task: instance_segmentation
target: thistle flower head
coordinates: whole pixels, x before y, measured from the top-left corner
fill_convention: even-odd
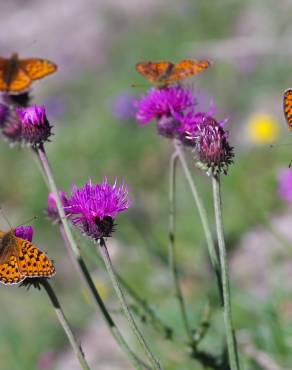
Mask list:
[[[46,140],[47,142],[51,134],[51,130],[52,126],[49,123],[46,116],[45,108],[40,106],[32,106],[25,108],[17,108],[16,111],[18,115],[19,119],[21,123],[21,135],[23,140],[28,143],[35,147],[42,145]]]
[[[31,242],[33,237],[33,233],[34,231],[32,226],[18,226],[15,230],[15,236],[26,240],[30,242]]]
[[[198,126],[206,117],[206,113],[200,112],[195,113],[191,111],[186,114],[180,117],[180,124],[178,130],[178,137],[180,140],[184,145],[193,147],[195,143],[195,137],[198,131]]]
[[[46,212],[48,216],[53,222],[57,222],[61,220],[60,219],[59,215],[55,198],[54,194],[52,192],[48,194],[47,208]],[[67,196],[66,192],[60,191],[59,194],[63,207],[66,207],[68,203]]]
[[[136,103],[137,110],[136,119],[142,124],[147,124],[153,119],[160,119],[163,117],[173,117],[175,113],[181,113],[188,109],[192,108],[196,104],[196,100],[193,94],[191,89],[184,88],[180,86],[169,86],[171,87],[159,88],[151,88],[147,94],[138,101]]]
[[[278,174],[278,193],[281,199],[289,203],[292,203],[292,169],[288,168],[284,168],[286,169],[281,169]]]
[[[190,133],[189,139],[194,141],[194,150],[196,158],[205,169],[215,175],[221,172],[227,174],[228,167],[233,161],[234,154],[233,149],[228,142],[228,134],[218,122],[212,116],[201,116],[200,120],[198,120],[195,131]]]
[[[73,186],[71,196],[68,200],[68,204],[64,208],[72,222],[76,226],[83,232],[95,240],[110,236],[114,230],[114,220],[118,213],[127,210],[130,206],[130,202],[128,198],[128,186],[124,183],[117,184],[117,179],[113,185],[109,184],[106,178],[101,184],[93,184],[91,180],[90,180],[82,187]]]
[[[180,124],[179,120],[176,119],[172,116],[162,116],[157,122],[157,131],[159,135],[169,138],[174,138],[177,136],[177,132],[179,131]]]

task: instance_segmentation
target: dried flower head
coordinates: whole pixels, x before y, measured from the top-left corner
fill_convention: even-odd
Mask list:
[[[228,167],[233,161],[234,154],[233,149],[228,142],[228,133],[223,128],[213,117],[205,115],[206,116],[201,116],[197,123],[196,128],[193,132],[189,133],[189,140],[194,141],[194,151],[199,164],[202,168],[206,169],[207,173],[211,173],[215,175],[221,172],[227,174]]]
[[[128,198],[128,186],[124,183],[117,184],[117,179],[113,185],[109,184],[106,178],[101,184],[93,184],[91,180],[90,180],[82,187],[73,186],[71,196],[68,200],[68,205],[64,208],[72,222],[76,226],[84,233],[95,240],[105,237],[110,237],[114,229],[114,220],[118,213],[127,210],[130,206],[130,202]]]
[[[37,105],[25,108],[17,108],[16,111],[20,120],[21,124],[21,134],[22,140],[30,144],[34,147],[42,145],[46,141],[50,141],[48,140],[51,135],[51,130],[52,126],[49,123],[46,116],[45,108]]]
[[[58,222],[61,220],[60,219],[55,198],[54,194],[51,192],[48,197],[47,208],[46,212],[49,218],[54,222]],[[60,190],[59,194],[63,207],[66,207],[68,204],[67,195],[65,192],[61,191]]]

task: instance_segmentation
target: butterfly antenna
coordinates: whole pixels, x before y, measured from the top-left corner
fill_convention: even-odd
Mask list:
[[[288,143],[271,144],[269,146],[270,148],[274,148],[280,146],[278,147],[283,146],[291,146],[292,144],[292,142]]]
[[[12,227],[7,217],[6,216],[4,211],[2,207],[0,205],[0,211],[2,215],[4,220],[5,220],[8,225],[11,230],[12,228]]]
[[[139,88],[144,87],[142,88],[149,87],[149,85],[143,84],[131,84],[130,86],[133,88],[137,88],[137,87]]]
[[[35,216],[30,219],[16,226],[16,228],[22,226],[24,226],[26,224],[31,223],[29,222],[34,221],[39,217]]]

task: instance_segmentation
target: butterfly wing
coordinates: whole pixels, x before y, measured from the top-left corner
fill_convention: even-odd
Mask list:
[[[7,92],[12,93],[20,93],[26,90],[31,84],[31,79],[22,69],[18,68],[17,68],[11,80],[6,89]]]
[[[167,79],[167,83],[171,83],[184,79],[188,77],[191,77],[203,71],[209,67],[211,63],[207,60],[183,60],[176,64],[175,65],[171,73]]]
[[[0,253],[0,282],[4,284],[15,284],[21,282],[26,277],[20,272],[19,268],[17,256],[17,249],[15,245],[13,235],[11,241],[13,242],[8,245],[3,246],[2,243],[3,237],[8,234],[4,232],[0,231],[0,242],[1,246]]]
[[[283,102],[284,112],[285,117],[290,130],[292,130],[292,89],[285,90]]]
[[[6,91],[8,87],[7,83],[6,82],[6,78],[5,80],[6,73],[8,66],[9,60],[2,57],[0,57],[0,91]]]
[[[16,241],[18,253],[19,268],[21,273],[26,277],[52,277],[55,273],[55,269],[53,264],[51,260],[41,251],[32,243],[26,240],[17,237]]]
[[[50,74],[55,72],[57,69],[57,65],[52,62],[48,60],[36,58],[30,58],[26,59],[18,60],[19,66],[24,72],[31,80],[35,80],[40,79]]]
[[[26,276],[20,271],[18,261],[16,256],[13,252],[5,263],[1,263],[0,266],[0,282],[4,284],[16,284],[24,280]]]
[[[141,62],[136,64],[136,70],[147,79],[151,82],[158,85],[162,85],[168,77],[172,70],[174,66],[174,64],[169,61],[160,61],[156,62],[146,61],[145,62]]]

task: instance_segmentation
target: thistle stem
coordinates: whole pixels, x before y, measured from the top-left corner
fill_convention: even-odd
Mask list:
[[[141,364],[142,363],[131,350],[126,342],[120,332],[105,306],[97,290],[85,263],[80,254],[80,252],[70,228],[69,223],[64,211],[57,187],[54,178],[44,147],[40,146],[41,147],[35,149],[35,150],[47,179],[49,188],[53,192],[55,199],[61,223],[63,229],[62,233],[67,249],[71,251],[70,255],[73,254],[79,271],[85,280],[86,285],[99,308],[104,318],[111,333],[121,348],[131,361],[135,369],[140,370],[142,369]]]
[[[120,283],[126,291],[132,298],[142,309],[145,313],[150,319],[151,324],[152,323],[153,327],[162,333],[166,339],[172,340],[174,335],[174,330],[163,322],[162,321],[156,314],[155,312],[145,299],[139,296],[137,292],[133,290],[123,278],[117,273],[116,274],[117,278]]]
[[[178,157],[177,150],[172,155],[170,160],[169,169],[169,244],[168,248],[169,260],[170,269],[172,274],[176,298],[177,298],[181,314],[182,320],[184,324],[185,330],[191,344],[193,340],[192,330],[188,320],[185,302],[181,289],[179,280],[175,249],[175,237],[176,215],[175,193],[176,191],[176,168]]]
[[[187,180],[194,200],[198,211],[202,226],[210,258],[211,263],[216,275],[218,288],[220,297],[222,302],[222,287],[221,278],[220,265],[217,253],[212,236],[211,230],[207,216],[207,213],[197,189],[196,185],[192,176],[189,169],[182,146],[178,140],[174,140],[174,145],[184,173]]]
[[[145,317],[147,316],[147,322],[149,320],[153,328],[161,333],[165,338],[165,339],[172,340],[174,339],[174,335],[175,333],[173,328],[169,326],[158,317],[155,311],[147,301],[147,300],[138,294],[137,291],[132,288],[121,275],[116,272],[116,276],[121,286],[132,299],[135,303],[137,308],[139,305],[139,309],[142,309],[144,318],[137,312],[137,309],[132,308],[133,312],[140,316],[141,320],[146,322]],[[97,259],[98,267],[105,268],[103,260],[98,250],[96,248],[96,255]]]
[[[221,202],[220,179],[219,175],[212,175],[212,182],[213,194],[216,228],[218,241],[219,253],[221,269],[221,274],[223,294],[223,301],[224,319],[227,344],[229,360],[229,363],[231,370],[239,370],[238,350],[237,349],[236,338],[235,338],[232,320],[232,315],[230,293],[228,270],[227,261],[227,256],[225,244],[223,224],[222,215]]]
[[[55,310],[56,314],[63,329],[66,334],[75,354],[79,362],[82,369],[85,370],[91,370],[86,360],[80,344],[79,345],[73,333],[65,316],[61,306],[55,293],[53,289],[49,283],[46,279],[42,279],[42,285],[45,289]]]
[[[132,330],[138,341],[139,341],[153,368],[157,370],[161,370],[162,368],[160,364],[151,351],[149,347],[139,329],[135,322],[129,309],[123,292],[118,281],[114,268],[111,261],[110,255],[109,255],[105,241],[102,237],[99,241],[100,249],[99,249],[105,265],[118,298],[125,315]]]

